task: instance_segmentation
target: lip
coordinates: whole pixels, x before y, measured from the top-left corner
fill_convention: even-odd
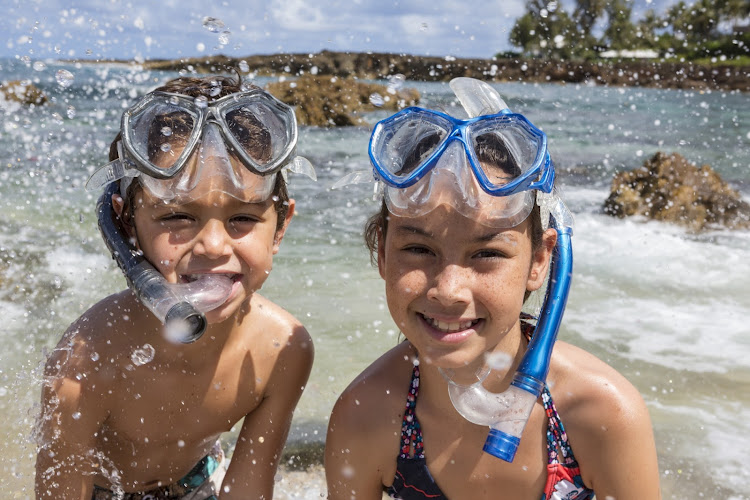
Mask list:
[[[460,343],[476,333],[478,329],[484,321],[482,318],[465,319],[457,318],[447,320],[433,317],[419,312],[418,316],[428,333],[435,339],[441,342],[448,343]]]

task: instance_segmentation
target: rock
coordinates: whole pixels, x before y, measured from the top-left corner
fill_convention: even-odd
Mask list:
[[[400,89],[394,94],[389,93],[387,87],[382,85],[362,82],[350,77],[336,77],[305,74],[297,79],[267,84],[267,90],[283,102],[296,107],[296,114],[299,124],[325,127],[358,125],[362,123],[359,113],[383,109],[394,111],[419,103],[420,93],[414,89]],[[372,101],[379,103],[382,98],[382,106],[375,106]]]
[[[610,195],[604,204],[604,212],[615,217],[622,217],[640,215],[656,220],[678,223],[696,231],[718,226],[723,226],[731,229],[750,228],[750,205],[741,198],[738,192],[733,189],[708,165],[698,167],[690,163],[682,156],[676,153],[669,155],[658,152],[637,169],[617,174],[613,179]]]
[[[446,81],[459,76],[473,77],[491,82],[537,82],[582,83],[613,86],[629,86],[702,90],[729,90],[750,91],[750,65],[725,63],[708,65],[691,62],[673,62],[669,60],[599,61],[556,60],[531,58],[521,59],[496,57],[489,59],[445,57],[387,53],[332,52],[326,50],[316,53],[287,53],[241,57],[231,57],[220,55],[172,60],[148,60],[141,64],[146,69],[196,72],[201,73],[233,72],[233,68],[241,68],[244,73],[250,72],[259,76],[295,76],[303,73],[365,79],[384,79],[395,74],[403,74],[408,81]]]
[[[0,83],[0,92],[4,95],[6,100],[16,101],[28,105],[40,105],[45,103],[47,99],[43,92],[32,83],[28,81],[13,80],[8,82]]]

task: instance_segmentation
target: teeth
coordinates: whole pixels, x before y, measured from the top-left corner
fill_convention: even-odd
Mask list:
[[[424,315],[425,320],[432,326],[437,329],[445,333],[453,333],[465,330],[469,328],[475,324],[479,320],[468,320],[464,322],[446,322],[425,316]]]

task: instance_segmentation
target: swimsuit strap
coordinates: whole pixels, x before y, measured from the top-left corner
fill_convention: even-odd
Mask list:
[[[562,463],[566,465],[577,465],[563,424],[559,416],[546,383],[542,393],[542,400],[548,419],[547,437],[548,463],[551,464],[561,463],[558,451],[562,454]]]
[[[414,458],[424,458],[423,445],[423,439],[420,425],[415,413],[416,406],[419,388],[420,374],[418,361],[414,363],[405,410],[402,422],[401,437],[401,449],[400,458],[410,458],[412,450]]]
[[[546,414],[548,418],[547,439],[548,463],[553,464],[560,463],[558,451],[562,454],[563,464],[577,464],[572,452],[563,423],[560,418],[546,382],[541,397]],[[523,334],[529,342],[533,335],[535,327],[530,321],[536,319],[529,315],[521,314],[521,328]]]

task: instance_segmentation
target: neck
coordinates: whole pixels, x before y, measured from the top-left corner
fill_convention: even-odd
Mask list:
[[[487,358],[498,360],[506,359],[510,361],[501,364],[496,362],[482,384],[489,392],[500,393],[506,390],[510,385],[517,369],[526,350],[527,342],[521,333],[520,322],[517,322],[494,348],[486,352],[473,363],[463,368],[453,369],[453,380],[462,384],[472,384],[478,381],[477,374],[487,367]],[[424,398],[441,410],[450,410],[455,412],[448,393],[448,382],[438,366],[420,358],[420,406]],[[412,347],[415,354],[417,350]]]

